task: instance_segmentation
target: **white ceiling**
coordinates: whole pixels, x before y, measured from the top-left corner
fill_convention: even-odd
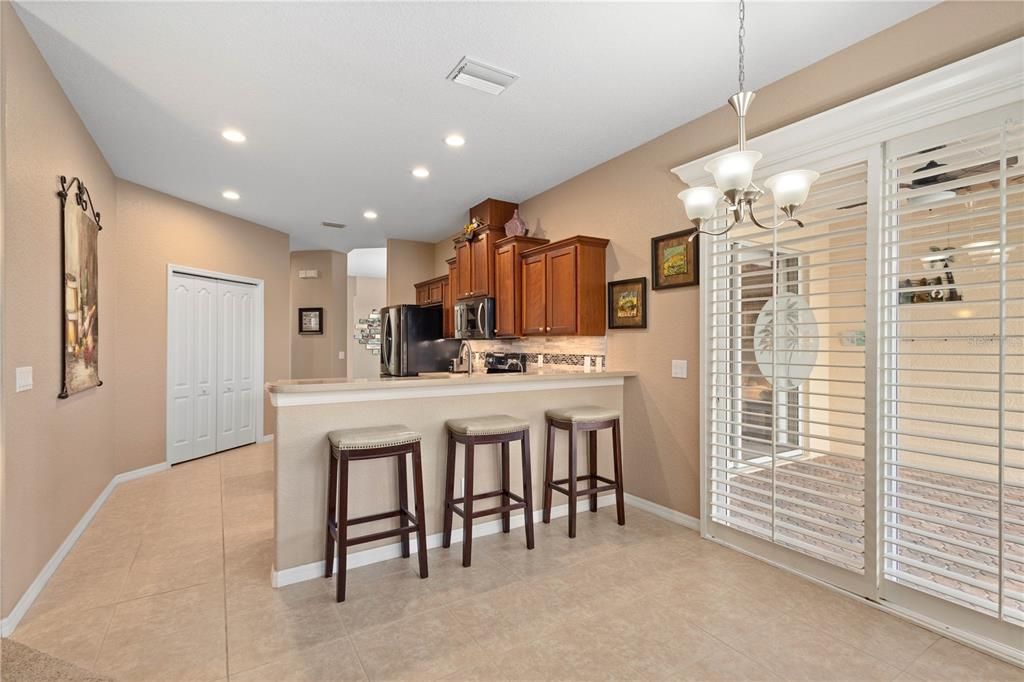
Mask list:
[[[18,13],[118,176],[291,234],[293,248],[383,247],[386,237],[437,241],[460,227],[470,206],[489,196],[518,202],[720,106],[736,89],[736,3],[353,3],[19,2]],[[747,85],[759,88],[927,8],[935,2],[806,2],[802,3],[753,3],[747,7]],[[464,54],[521,76],[502,96],[492,96],[451,83],[444,78]],[[245,131],[249,141],[236,147],[222,140],[219,132],[229,125]],[[442,142],[450,131],[465,135],[467,146],[454,150]],[[418,181],[409,174],[414,165],[427,165],[432,176]],[[219,196],[225,188],[237,189],[242,200],[230,203]],[[323,220],[348,223],[344,231],[320,227]],[[367,208],[380,213],[372,224],[361,216]]]
[[[384,278],[386,274],[386,248],[357,248],[349,251],[347,257],[347,275],[355,277]]]

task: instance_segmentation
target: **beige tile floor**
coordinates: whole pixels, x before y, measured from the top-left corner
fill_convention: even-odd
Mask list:
[[[578,538],[565,538],[564,521],[538,526],[537,549],[526,552],[521,531],[478,539],[472,569],[462,569],[458,547],[430,552],[430,579],[419,580],[413,560],[396,560],[350,571],[349,602],[335,605],[330,581],[314,580],[274,591],[269,585],[272,545],[272,449],[262,444],[189,463],[118,487],[15,633],[14,639],[115,680],[359,680],[368,679],[537,680],[654,679],[677,680],[900,680],[1023,680],[1023,671],[698,537],[694,533],[629,507],[626,528],[616,526],[611,508],[581,515]]]

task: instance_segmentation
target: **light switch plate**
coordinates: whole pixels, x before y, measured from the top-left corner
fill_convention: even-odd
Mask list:
[[[345,352],[343,351],[339,351],[338,354],[338,359],[340,360],[344,360],[345,358]]]
[[[687,378],[688,370],[688,361],[684,360],[672,360],[672,367],[671,376],[674,378]]]
[[[16,368],[16,392],[26,391],[33,388],[33,368],[29,366],[27,367],[20,367]]]

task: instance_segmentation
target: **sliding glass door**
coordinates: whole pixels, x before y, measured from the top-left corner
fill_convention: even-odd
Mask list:
[[[996,640],[1021,646],[1024,617],[1024,165],[1024,132],[1007,108],[911,135],[886,144],[884,193],[882,339],[882,513],[883,527],[881,596],[947,620],[952,618]]]
[[[705,529],[709,536],[855,593],[948,626],[1010,656],[1024,657],[1024,135],[1020,102],[891,140],[811,167],[823,172],[800,215],[806,226],[766,230],[747,224],[705,241]],[[710,229],[724,227],[724,215]]]
[[[801,569],[861,593],[868,592],[865,552],[865,297],[867,230],[867,163],[859,160],[823,173],[808,203],[801,210],[804,228],[790,226],[769,232],[752,225],[739,226],[712,243],[707,286],[712,287],[710,325],[710,445],[708,495],[710,517],[721,534],[740,542],[753,541],[752,551],[795,562],[794,552],[809,560],[796,561]]]

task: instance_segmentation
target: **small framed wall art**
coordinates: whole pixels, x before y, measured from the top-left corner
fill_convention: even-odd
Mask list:
[[[647,277],[629,279],[608,282],[608,329],[647,329]]]
[[[299,308],[298,313],[298,333],[301,335],[323,335],[323,307],[315,308]]]
[[[651,243],[652,267],[652,289],[656,290],[699,285],[699,235],[692,242],[688,239],[697,229],[693,228],[652,238]]]

